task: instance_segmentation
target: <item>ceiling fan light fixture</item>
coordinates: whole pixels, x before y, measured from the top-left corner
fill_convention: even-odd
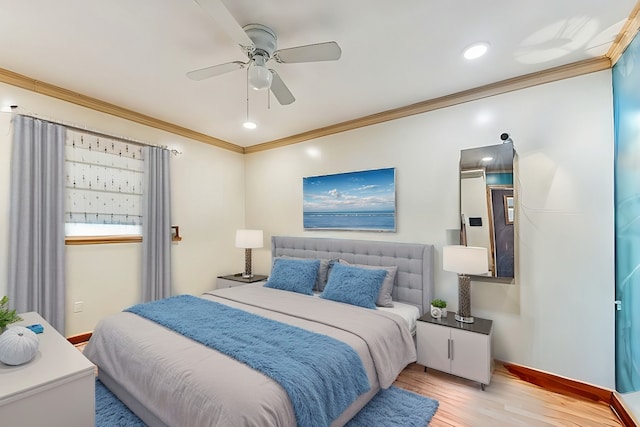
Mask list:
[[[269,69],[264,66],[259,65],[255,64],[249,68],[248,73],[249,84],[254,90],[258,90],[269,89],[271,85],[273,76]]]

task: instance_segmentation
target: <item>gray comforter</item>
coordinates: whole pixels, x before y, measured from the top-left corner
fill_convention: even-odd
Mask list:
[[[98,366],[100,378],[149,425],[186,426],[295,426],[295,418],[292,406],[284,389],[278,384],[262,374],[235,360],[132,313],[123,312],[105,318],[97,326],[84,354]],[[370,310],[299,294],[266,288],[259,285],[248,285],[239,287],[216,290],[201,297],[336,338],[352,346],[362,359],[372,389],[356,400],[331,426],[343,426],[379,389],[389,387],[403,368],[417,359],[412,337],[404,321],[395,315],[377,310]]]

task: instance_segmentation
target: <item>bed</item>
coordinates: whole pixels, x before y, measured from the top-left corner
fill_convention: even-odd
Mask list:
[[[347,283],[352,272],[389,279],[391,269],[396,270],[392,294],[392,304],[415,308],[418,316],[426,311],[433,296],[433,245],[340,239],[274,236],[272,240],[273,269],[270,279],[275,285],[283,267],[329,264],[331,269],[323,290],[316,287],[310,295],[257,284],[214,290],[197,297],[178,296],[149,305],[143,304],[102,319],[97,326],[84,352],[97,367],[100,380],[149,426],[209,426],[222,425],[245,426],[344,425],[382,388],[388,388],[403,368],[415,360],[415,348],[411,333],[411,321],[387,309],[373,310],[322,297],[341,286],[337,277],[344,277]],[[183,305],[166,306],[180,326],[176,327],[153,318],[153,308],[170,302]],[[233,350],[211,348],[209,343],[222,333],[236,336]],[[289,328],[303,334],[293,342],[257,343],[253,334],[281,340],[288,336]],[[228,311],[237,318],[199,317],[212,315],[219,316]],[[347,378],[346,371],[361,372],[359,378]],[[343,358],[354,367],[346,369],[340,365]],[[298,367],[297,358],[306,358],[306,365]],[[291,390],[310,382],[309,389]],[[296,351],[308,351],[310,355],[298,355]],[[246,347],[239,356],[236,352],[238,347]],[[313,380],[313,375],[325,375],[319,380]],[[280,374],[289,376],[279,383]],[[263,328],[274,333],[259,332]]]

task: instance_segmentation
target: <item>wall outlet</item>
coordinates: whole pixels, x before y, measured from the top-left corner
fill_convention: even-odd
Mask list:
[[[74,303],[74,313],[78,313],[83,311],[83,306],[84,302],[83,301],[79,301]]]

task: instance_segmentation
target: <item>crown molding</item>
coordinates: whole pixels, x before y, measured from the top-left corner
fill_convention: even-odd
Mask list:
[[[244,153],[244,148],[235,144],[164,121],[94,98],[78,93],[7,70],[0,68],[0,82],[5,83],[37,93],[52,97],[94,110],[108,114],[188,138],[239,153]]]
[[[294,144],[313,139],[380,123],[440,109],[501,94],[603,70],[611,68],[611,60],[605,56],[594,58],[509,79],[472,89],[441,97],[355,119],[302,133],[244,148],[245,154],[249,154]]]
[[[638,0],[628,19],[617,36],[606,55],[611,59],[612,66],[616,64],[626,49],[633,40],[640,29],[640,0]]]
[[[398,119],[522,89],[612,68],[612,60],[607,56],[602,56],[509,79],[449,95],[370,115],[251,146],[244,147],[139,113],[53,85],[43,82],[0,68],[0,81],[15,86],[138,123],[242,154],[249,154],[286,146],[363,127]],[[633,21],[637,21],[637,13]]]

